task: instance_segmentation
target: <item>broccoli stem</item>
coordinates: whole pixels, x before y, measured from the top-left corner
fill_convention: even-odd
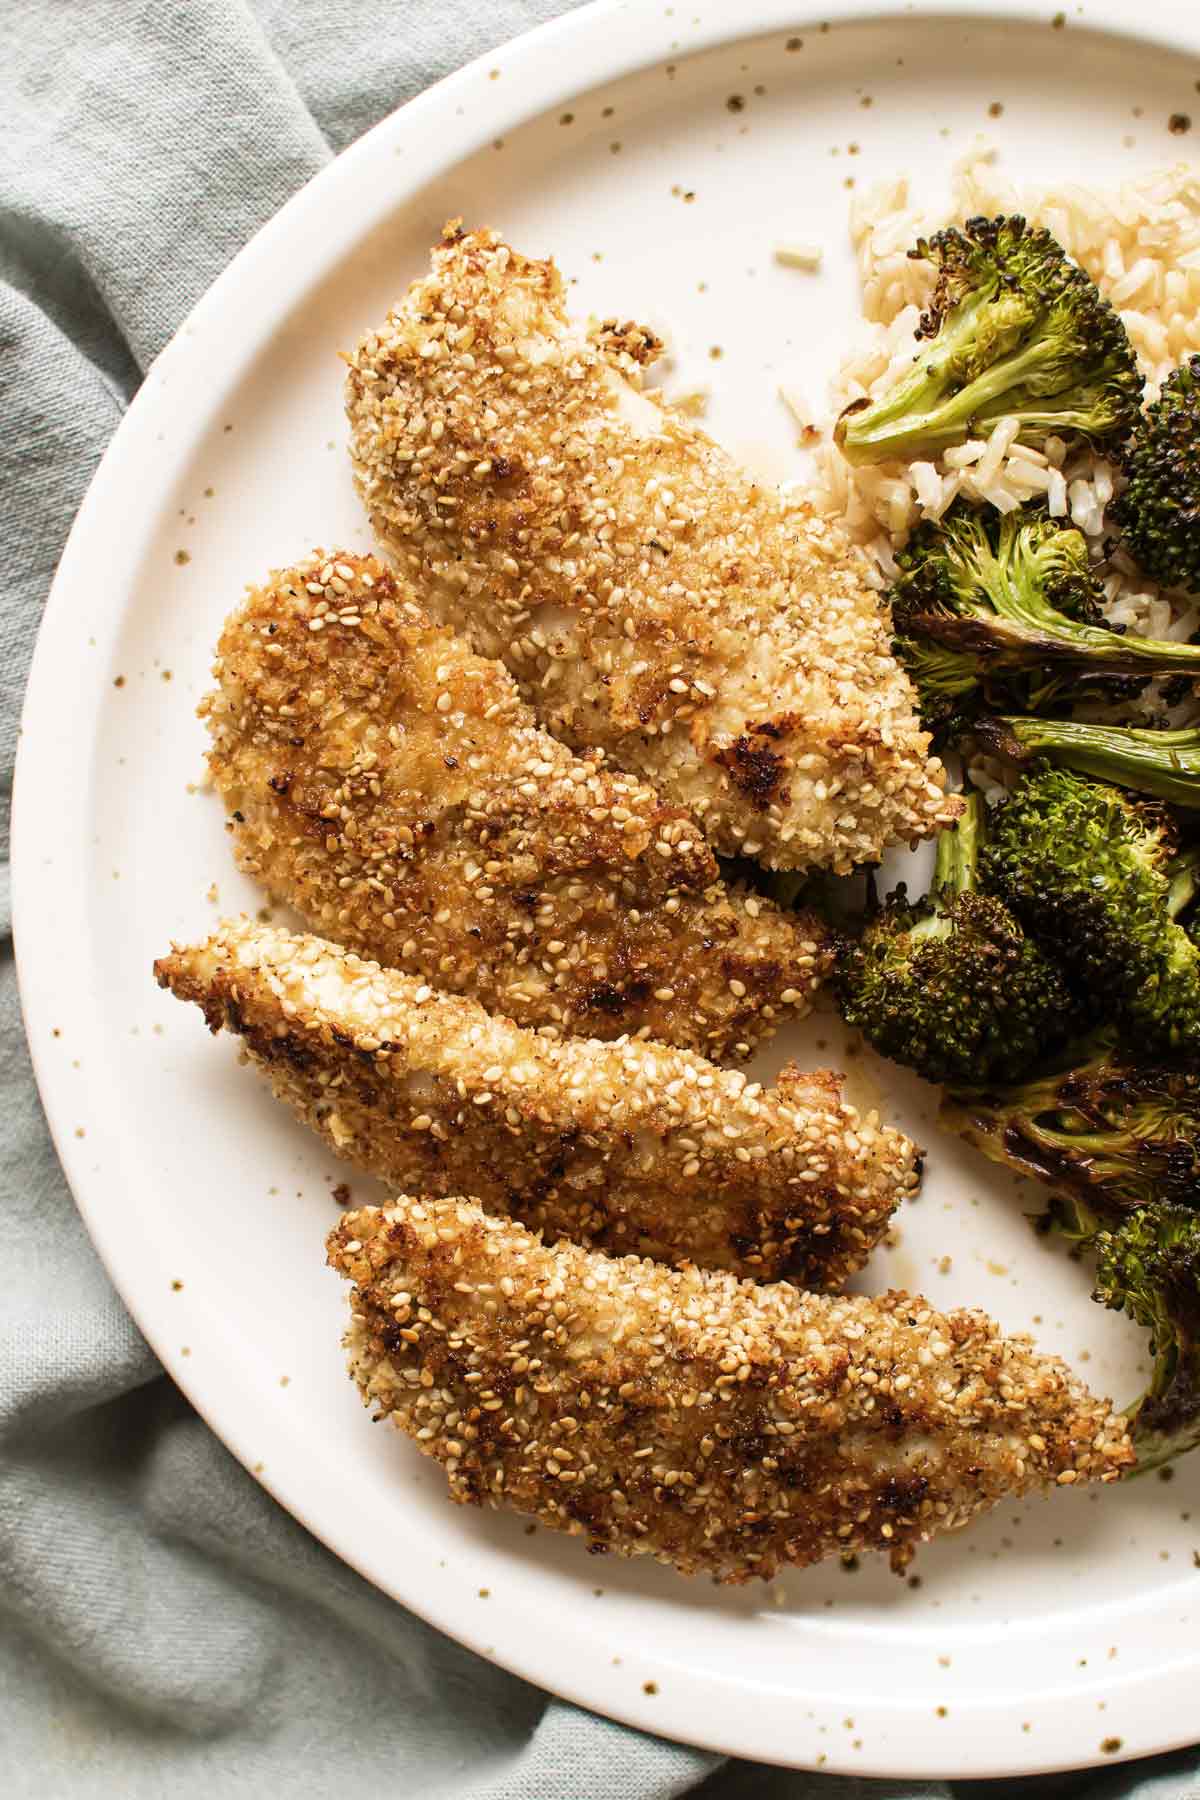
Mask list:
[[[1200,1348],[1193,1342],[1170,1341],[1158,1348],[1150,1384],[1142,1399],[1124,1410],[1134,1419],[1137,1464],[1131,1475],[1142,1476],[1200,1446]]]
[[[1167,899],[1167,913],[1173,919],[1177,919],[1191,904],[1200,888],[1200,847],[1193,847],[1173,860],[1168,871],[1170,884]]]
[[[835,440],[850,463],[860,465],[936,454],[967,441],[970,436],[987,436],[1004,417],[1015,416],[1020,422],[1019,441],[1036,445],[1049,435],[1067,429],[1074,415],[1029,404],[1039,396],[1029,394],[1026,384],[1058,359],[1056,347],[1043,338],[994,363],[960,389],[944,395],[948,382],[946,367],[957,352],[957,339],[969,338],[972,321],[968,318],[935,358],[925,358],[918,370],[881,399],[844,412],[835,427]],[[919,398],[925,401],[924,409],[914,414],[910,409]]]
[[[973,734],[986,749],[1022,765],[1040,757],[1090,777],[1160,798],[1183,808],[1200,809],[1200,729],[1161,730],[1105,726],[1078,721],[1006,716],[979,720],[972,727]]]
[[[930,890],[932,894],[949,898],[975,888],[985,815],[982,797],[977,791],[963,794],[964,810],[956,826],[944,829],[938,834],[934,869]]]
[[[910,939],[914,943],[950,935],[952,929],[949,907],[954,898],[977,887],[977,871],[984,814],[982,798],[976,793],[964,794],[964,810],[956,826],[943,828],[937,836],[934,868],[929,891],[930,896],[936,903],[932,909],[910,927]]]

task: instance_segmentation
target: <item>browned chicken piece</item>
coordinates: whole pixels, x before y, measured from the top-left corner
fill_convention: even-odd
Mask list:
[[[640,1040],[549,1039],[320,940],[242,921],[225,923],[204,945],[174,951],[154,965],[159,984],[202,1007],[211,1029],[235,1032],[281,1099],[355,1165],[395,1186],[429,1192],[472,1192],[490,1209],[512,1213],[552,1236],[566,1235],[612,1250],[722,1267],[767,1278],[786,1273],[811,1286],[836,1286],[863,1264],[900,1198],[917,1186],[917,1153],[909,1139],[843,1103],[836,1076],[785,1070],[772,1090],[683,1050]]]
[[[480,652],[504,658],[544,727],[574,746],[597,745],[695,814],[719,854],[756,856],[770,868],[850,867],[877,859],[888,844],[916,842],[959,815],[918,718],[912,686],[893,654],[888,610],[867,583],[864,559],[813,506],[756,484],[699,428],[642,387],[640,364],[650,352],[630,330],[589,335],[566,316],[563,280],[552,262],[526,259],[489,230],[466,232],[453,224],[422,277],[349,359],[347,398],[356,480],[378,534],[403,562],[433,614],[469,634]]]
[[[473,1201],[401,1199],[344,1216],[329,1237],[329,1260],[351,1283],[350,1370],[375,1418],[388,1417],[446,1470],[452,1500],[514,1510],[586,1540],[591,1549],[651,1555],[681,1571],[737,1583],[854,1550],[884,1550],[902,1571],[920,1542],[962,1526],[1001,1499],[1086,1481],[1112,1481],[1134,1462],[1125,1422],[1053,1358],[973,1310],[938,1314],[921,1296],[820,1296],[696,1269],[672,1270],[631,1257],[617,1259],[564,1242],[551,1248],[517,1222],[485,1215]]]
[[[664,804],[644,782],[574,754],[541,731],[502,664],[474,655],[465,640],[433,624],[393,573],[373,557],[336,550],[275,573],[228,619],[220,640],[216,688],[200,706],[212,737],[209,766],[231,818],[240,866],[314,927],[357,951],[499,1010],[523,1024],[606,1038],[630,1032],[700,1050],[718,1061],[744,1058],[781,1023],[804,1014],[833,957],[828,934],[813,915],[786,915],[769,901],[723,883],[701,831],[682,807]]]

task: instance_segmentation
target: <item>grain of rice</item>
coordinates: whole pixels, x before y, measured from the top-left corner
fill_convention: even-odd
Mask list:
[[[960,446],[952,447],[944,453],[943,460],[947,467],[953,469],[962,469],[978,462],[987,447],[986,440],[972,439]]]
[[[1048,511],[1052,517],[1066,517],[1068,510],[1068,498],[1066,481],[1060,469],[1055,468],[1050,471],[1050,482],[1047,490],[1048,500]]]
[[[821,246],[807,243],[798,244],[781,244],[775,251],[775,260],[784,266],[808,272],[818,272],[821,268],[823,253]]]
[[[1000,420],[992,432],[985,451],[977,466],[976,479],[981,489],[986,490],[998,476],[1001,465],[1015,441],[1020,428],[1019,421],[1011,416]]]

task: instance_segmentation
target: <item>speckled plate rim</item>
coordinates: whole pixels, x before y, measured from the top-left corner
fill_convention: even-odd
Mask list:
[[[23,713],[13,815],[13,881],[20,984],[38,1082],[56,1146],[84,1221],[112,1279],[149,1342],[165,1353],[175,1329],[160,1251],[126,1227],[108,1175],[95,1174],[124,1145],[104,1106],[97,1106],[85,1151],[74,1135],[74,1096],[46,1051],[52,1017],[69,1016],[77,1039],[102,1053],[108,1026],[92,995],[87,853],[91,781],[82,778],[79,752],[95,742],[103,697],[81,624],[102,651],[116,642],[125,591],[139,565],[158,497],[171,491],[206,412],[214,342],[220,343],[223,379],[235,382],[295,305],[298,248],[314,285],[395,205],[415,197],[448,166],[583,91],[726,43],[829,23],[941,18],[1047,27],[1055,7],[1021,0],[925,0],[919,5],[895,0],[686,0],[672,8],[637,0],[599,0],[475,61],[393,114],[296,194],[228,266],[154,364],[102,461],[73,527],[46,606]],[[813,1766],[815,1755],[797,1744],[796,1690],[657,1659],[653,1645],[636,1646],[648,1688],[615,1678],[608,1656],[567,1608],[533,1622],[520,1608],[494,1609],[486,1620],[431,1564],[398,1560],[357,1541],[345,1493],[306,1450],[302,1431],[246,1414],[233,1358],[194,1360],[180,1385],[214,1430],[249,1469],[266,1454],[269,1490],[296,1518],[367,1579],[464,1644],[534,1684],[645,1730],[730,1753],[796,1767]],[[1097,1763],[1093,1682],[1044,1694],[1038,1739],[1014,1746],[985,1691],[942,1723],[932,1743],[925,1708],[897,1694],[855,1696],[866,1748],[852,1760],[833,1749],[823,1766],[848,1773],[929,1779],[1030,1774]],[[1122,1683],[1106,1672],[1103,1691],[1121,1694],[1124,1738],[1119,1760],[1194,1742],[1200,1650]],[[1135,12],[1125,0],[1094,0],[1070,7],[1069,22],[1151,47],[1200,56],[1200,12],[1177,0]],[[99,566],[107,573],[99,602],[93,574]]]

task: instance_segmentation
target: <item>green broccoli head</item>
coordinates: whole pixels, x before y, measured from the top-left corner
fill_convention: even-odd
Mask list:
[[[1103,590],[1091,567],[1087,543],[1081,532],[1050,517],[1043,508],[1029,507],[1004,514],[958,499],[940,521],[921,524],[897,558],[899,572],[890,596],[897,629],[958,647],[977,648],[984,658],[1016,659],[1018,667],[1034,659],[1022,655],[1022,632],[1045,634],[1061,624],[1096,625],[1102,618]],[[1006,635],[997,628],[1016,627]]]
[[[1040,446],[1050,435],[1100,446],[1124,439],[1137,418],[1143,386],[1131,345],[1117,313],[1044,228],[1030,228],[1020,216],[972,220],[919,241],[909,255],[937,265],[935,294],[916,331],[920,348],[911,371],[881,398],[856,401],[842,413],[834,435],[849,461],[856,464],[934,456],[972,436],[987,436],[1002,418],[1016,417],[1020,441]]]
[[[1160,398],[1139,419],[1124,457],[1129,482],[1111,511],[1128,552],[1147,573],[1162,584],[1200,591],[1200,354],[1183,363],[1165,382]]]
[[[940,835],[933,886],[926,897],[911,903],[902,887],[892,894],[856,939],[843,945],[835,977],[835,991],[842,1014],[880,1053],[938,1083],[1013,1078],[1065,1037],[1075,1016],[1072,1001],[1060,976],[1001,901],[978,892],[975,885],[983,807],[980,796],[971,794],[959,826]]]
[[[981,708],[1038,712],[1088,700],[1116,701],[1150,677],[1181,673],[1200,679],[1200,645],[1132,636],[1102,623],[1103,589],[1091,566],[1086,540],[1079,531],[1050,517],[1043,508],[1023,508],[1004,514],[958,501],[940,522],[921,525],[897,558],[898,572],[890,597],[898,653],[916,684],[924,723],[942,740],[964,733]]]
[[[1136,1030],[1149,1054],[1200,1053],[1200,950],[1170,912],[1174,835],[1163,809],[1107,785],[1090,782],[1066,769],[1044,766],[1027,775],[993,817],[991,838],[982,853],[983,886],[1001,897],[1038,943],[1060,961],[1097,1018],[1117,1018]]]
[[[1182,808],[1200,810],[1200,729],[1189,727],[1173,730],[1102,725],[1080,720],[1021,716],[977,717],[966,726],[979,746],[1023,766],[1044,759],[1103,782],[1110,782]]]
[[[1132,1433],[1140,1470],[1155,1467],[1200,1444],[1200,1211],[1164,1202],[1135,1212],[1116,1229],[1100,1231],[1095,1241],[1098,1259],[1095,1298],[1114,1310],[1122,1310],[1150,1332],[1155,1363],[1149,1387],[1134,1409]]]
[[[1133,1060],[1120,1049],[1116,1033],[1108,1028],[1072,1050],[1057,1070],[1003,1087],[980,1087],[946,1096],[941,1107],[940,1122],[1000,1165],[1045,1183],[1054,1197],[1052,1220],[1068,1237],[1089,1239],[1101,1225],[1117,1226],[1134,1209],[1164,1200],[1200,1209],[1200,1071],[1177,1064]]]

